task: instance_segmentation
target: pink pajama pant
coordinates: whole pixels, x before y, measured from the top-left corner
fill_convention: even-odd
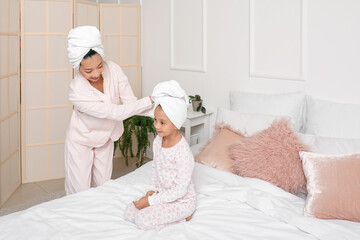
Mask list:
[[[159,229],[181,221],[192,215],[195,210],[195,201],[184,202],[176,201],[175,202],[156,205],[153,205],[139,210],[135,207],[133,203],[130,203],[125,210],[125,218],[134,223],[140,228],[145,230],[152,229]]]
[[[65,143],[65,190],[67,195],[89,189],[93,180],[93,186],[96,187],[103,184],[111,178],[113,162],[113,142],[110,138],[102,147],[89,147],[74,142],[70,139],[67,139]]]

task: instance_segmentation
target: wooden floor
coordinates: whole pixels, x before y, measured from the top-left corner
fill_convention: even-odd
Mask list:
[[[47,195],[50,193],[56,193],[54,192],[64,191],[64,178],[60,179],[39,182],[22,184],[8,200],[4,204],[1,208],[6,208],[21,204]],[[128,173],[136,169],[135,159],[129,159],[129,166],[125,166],[125,159],[121,158],[114,158],[113,164],[113,168],[112,179],[115,179]]]

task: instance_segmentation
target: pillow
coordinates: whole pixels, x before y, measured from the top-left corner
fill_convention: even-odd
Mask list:
[[[242,139],[241,141],[234,144],[229,148],[230,155],[233,161],[233,167],[234,173],[246,177],[258,178],[269,182],[291,193],[296,194],[303,188],[305,187],[306,181],[302,168],[302,163],[299,156],[299,151],[306,151],[307,147],[298,139],[294,131],[289,127],[289,123],[287,119],[275,120],[270,127],[250,137]]]
[[[230,92],[230,110],[245,113],[251,113],[266,114],[278,116],[289,116],[295,124],[295,130],[298,131],[303,132],[304,119],[303,115],[305,103],[305,95],[303,92],[299,92],[276,94],[253,93],[247,92],[236,92],[232,91],[234,92]]]
[[[264,114],[248,113],[244,113],[233,111],[227,110],[222,108],[218,108],[216,122],[221,122],[230,125],[232,129],[236,131],[241,133],[244,137],[250,136],[262,130],[267,129],[271,125],[274,120],[279,118],[279,116],[270,115]],[[295,123],[291,120],[291,126],[295,129]]]
[[[308,147],[309,145],[309,151],[316,153],[327,154],[345,154],[349,153],[360,152],[360,139],[352,139],[325,137],[306,134],[296,133],[301,141],[307,145]]]
[[[243,136],[237,133],[227,125],[222,124],[218,124],[215,126],[215,130],[213,138],[208,141],[206,145],[200,150],[200,153],[195,156],[195,161],[207,166],[211,167],[230,172],[232,172],[232,161],[228,155],[227,148],[232,144],[244,138]]]
[[[360,222],[360,153],[336,155],[328,155],[306,152],[300,152],[300,156],[303,162],[303,167],[305,175],[307,179],[307,187],[308,195],[305,204],[304,215],[318,218],[329,219],[341,219]]]
[[[330,137],[345,138],[360,138],[360,104],[350,104],[336,103],[324,100],[321,100],[307,95],[306,104],[306,124],[305,133],[314,135]]]

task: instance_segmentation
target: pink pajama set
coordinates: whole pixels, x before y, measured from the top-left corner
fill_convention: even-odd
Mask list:
[[[102,74],[104,81],[103,85],[104,93],[97,90],[78,72],[70,85],[69,94],[69,100],[73,104],[74,108],[70,122],[67,130],[65,144],[65,189],[67,194],[75,193],[90,188],[93,179],[93,186],[100,186],[111,178],[112,170],[113,148],[113,142],[119,139],[123,132],[123,120],[133,115],[147,115],[152,116],[153,113],[151,100],[147,97],[137,100],[132,91],[130,85],[126,76],[118,65],[110,61],[106,61],[104,70]]]
[[[146,229],[160,229],[171,224],[179,222],[192,215],[196,207],[196,195],[194,185],[191,179],[194,166],[194,159],[189,146],[184,137],[174,146],[170,148],[162,148],[162,137],[157,136],[153,143],[153,148],[154,158],[152,164],[152,176],[151,183],[152,187],[148,189],[156,192],[148,198],[150,206],[139,210],[131,202],[127,207],[125,211],[125,217],[136,224],[139,228]]]

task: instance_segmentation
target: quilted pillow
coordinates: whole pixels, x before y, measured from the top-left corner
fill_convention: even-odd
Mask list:
[[[211,167],[230,172],[233,172],[232,167],[232,161],[228,154],[228,147],[234,143],[244,138],[241,134],[235,131],[228,125],[220,123],[215,126],[215,131],[213,136],[200,151],[200,153],[195,156],[195,161],[207,166]]]
[[[230,156],[233,161],[233,167],[234,173],[244,177],[258,178],[269,182],[291,193],[296,194],[306,186],[306,181],[302,167],[302,163],[298,153],[301,151],[307,151],[307,147],[299,140],[296,134],[289,125],[289,119],[284,119],[275,120],[270,127],[252,136],[245,138],[229,147]]]

